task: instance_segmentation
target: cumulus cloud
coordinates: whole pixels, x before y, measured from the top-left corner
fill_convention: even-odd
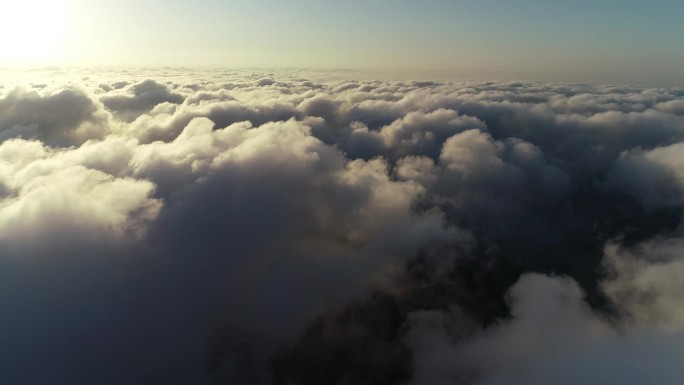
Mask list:
[[[4,94],[0,102],[0,140],[4,140],[17,137],[39,139],[51,145],[64,146],[82,143],[89,139],[102,139],[108,132],[108,121],[109,115],[103,110],[102,106],[82,90],[66,88],[40,92],[35,90],[16,88]]]
[[[633,197],[643,203],[647,208],[654,209],[660,207],[673,207],[681,206],[682,190],[684,179],[684,157],[682,153],[684,146],[680,143],[648,150],[638,149],[623,152],[617,161],[606,183],[606,187]]]
[[[574,281],[564,278],[552,278],[536,274],[523,275],[511,289],[508,296],[512,319],[485,330],[474,332],[474,336],[465,338],[457,333],[463,329],[463,315],[457,312],[438,313],[421,311],[410,316],[411,331],[409,338],[417,353],[416,360],[418,367],[413,384],[451,384],[455,383],[476,384],[599,384],[606,383],[639,384],[647,383],[678,384],[684,374],[676,356],[680,350],[684,334],[646,325],[627,325],[620,333],[605,319],[591,311],[582,298],[582,293]]]
[[[683,98],[675,89],[490,82],[394,82],[347,80],[304,72],[198,71],[161,69],[146,71],[90,70],[76,83],[49,72],[38,82],[0,88],[0,295],[5,316],[0,319],[0,380],[3,384],[48,383],[399,384],[471,384],[681,383],[684,375],[675,361],[681,349],[680,273],[684,119],[678,108]]]
[[[634,322],[646,325],[656,325],[672,332],[681,332],[684,328],[684,313],[680,305],[682,300],[681,280],[677,279],[683,268],[682,254],[683,240],[678,237],[651,240],[631,249],[625,249],[612,244],[607,247],[605,262],[612,276],[604,284],[606,292],[614,301],[621,311],[625,312]]]
[[[170,103],[179,104],[183,102],[185,98],[183,95],[173,92],[165,85],[150,79],[125,87],[119,92],[112,92],[111,90],[100,98],[101,102],[109,109],[116,112],[121,116],[130,119],[139,115],[143,112],[151,110],[156,106],[162,103]]]

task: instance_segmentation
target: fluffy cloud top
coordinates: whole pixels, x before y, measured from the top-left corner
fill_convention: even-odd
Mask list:
[[[0,87],[0,339],[0,381],[4,384],[204,384],[346,384],[521,384],[682,383],[684,375],[675,359],[682,353],[681,269],[684,117],[681,112],[682,96],[678,90],[487,82],[450,83],[356,81],[307,78],[310,74],[208,71],[199,73],[165,70],[152,77],[136,72],[94,71],[78,82],[52,74],[44,76],[45,84]]]

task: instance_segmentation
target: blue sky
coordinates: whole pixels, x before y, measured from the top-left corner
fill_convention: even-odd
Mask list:
[[[61,26],[64,32],[59,51],[46,58],[58,64],[177,65],[210,67],[223,66],[298,67],[334,67],[374,69],[553,72],[647,72],[657,74],[681,74],[684,65],[684,2],[664,0],[650,1],[569,1],[563,2],[534,0],[508,1],[499,0],[489,1],[402,0],[388,1],[238,0],[228,1],[206,0],[184,1],[140,0],[52,0],[67,10]],[[11,59],[12,52],[5,52],[5,59]],[[49,0],[31,0],[39,5]]]

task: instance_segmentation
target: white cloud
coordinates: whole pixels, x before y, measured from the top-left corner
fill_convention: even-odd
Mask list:
[[[496,385],[501,384],[602,384],[606,383],[639,384],[647,383],[678,384],[684,376],[676,357],[684,341],[684,334],[678,331],[673,332],[647,324],[627,325],[620,332],[607,320],[596,314],[583,302],[582,293],[575,282],[566,278],[552,278],[535,274],[523,275],[509,292],[512,318],[466,338],[455,334],[463,328],[462,314],[454,313],[419,312],[412,315],[409,343],[415,346],[417,369],[413,384],[450,384],[455,383]]]
[[[244,71],[199,71],[159,69],[135,71],[85,71],[75,83],[68,71],[36,70],[36,82],[0,88],[0,294],[6,316],[0,320],[0,383],[193,383],[267,381],[272,374],[292,383],[378,383],[382,370],[413,373],[413,383],[539,384],[680,382],[684,376],[676,363],[684,317],[678,309],[681,239],[683,118],[677,109],[683,97],[676,90],[487,82],[448,83],[333,80],[297,71],[279,74]],[[337,352],[343,352],[354,359],[339,359]]]

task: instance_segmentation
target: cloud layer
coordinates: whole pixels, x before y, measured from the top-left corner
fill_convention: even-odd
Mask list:
[[[529,83],[466,82],[462,83],[358,81],[301,73],[153,71],[155,77],[145,73],[99,70],[73,81],[75,74],[42,73],[42,83],[26,81],[0,87],[0,335],[0,381],[4,384],[216,384],[402,384],[519,384],[682,383],[684,375],[676,361],[683,348],[684,313],[681,309],[682,236],[684,111],[682,90]]]

